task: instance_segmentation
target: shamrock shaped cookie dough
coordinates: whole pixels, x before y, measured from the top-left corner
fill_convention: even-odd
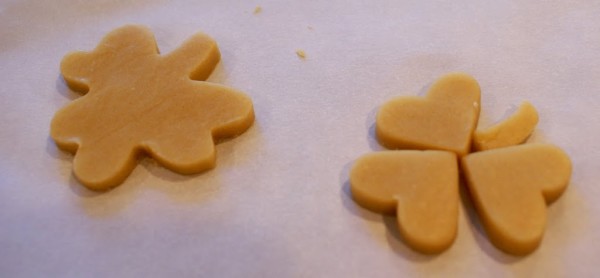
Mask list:
[[[254,119],[252,100],[246,95],[234,89],[205,81],[220,60],[220,53],[214,40],[204,34],[195,34],[178,48],[166,55],[159,55],[152,31],[140,26],[128,25],[110,32],[92,52],[74,52],[67,55],[61,63],[61,73],[70,89],[86,94],[56,112],[51,124],[51,136],[60,148],[75,153],[73,165],[75,177],[86,187],[96,190],[105,190],[120,184],[136,166],[136,157],[144,152],[172,171],[184,174],[196,173],[215,167],[215,139],[239,135],[251,126]]]
[[[535,250],[540,243],[545,229],[546,217],[546,204],[557,199],[567,187],[571,172],[571,163],[567,155],[557,146],[542,144],[521,144],[532,132],[539,118],[533,106],[526,102],[509,118],[490,128],[477,132],[472,140],[479,115],[479,87],[474,78],[464,74],[450,74],[441,78],[434,84],[425,98],[401,97],[384,104],[377,115],[376,123],[378,139],[382,145],[392,148],[413,149],[386,151],[365,155],[356,161],[350,173],[351,192],[354,200],[360,205],[375,212],[397,215],[399,230],[407,245],[421,253],[439,253],[451,246],[457,233],[458,205],[459,200],[458,185],[459,167],[456,162],[456,156],[460,159],[467,185],[491,242],[505,252],[516,255],[525,255]],[[472,142],[482,152],[469,153]]]

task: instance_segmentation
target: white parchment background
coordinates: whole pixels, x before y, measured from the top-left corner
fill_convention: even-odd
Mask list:
[[[591,277],[597,274],[600,255],[600,148],[600,1],[275,1],[131,1],[33,1],[1,0],[0,13],[0,277],[417,277],[421,276],[462,277]],[[458,238],[451,248],[439,256],[423,256],[408,249],[399,237],[394,217],[384,217],[356,206],[349,196],[347,179],[352,162],[361,155],[381,148],[373,137],[374,117],[378,107],[393,96],[421,94],[437,77],[456,70],[471,73],[482,86],[482,117],[479,124],[486,126],[499,120],[523,100],[530,100],[539,110],[540,122],[530,141],[556,143],[570,155],[574,168],[571,185],[562,197],[549,207],[547,231],[541,247],[533,254],[520,258],[502,254],[489,243],[466,197],[462,196]],[[65,87],[59,72],[60,59],[70,50],[91,50],[106,33],[127,23],[145,24],[155,32],[159,47],[165,54],[195,32],[206,32],[218,40],[223,60],[209,80],[243,90],[253,98],[257,117],[255,125],[242,136],[218,145],[218,168],[200,175],[182,176],[171,172],[144,158],[123,185],[102,195],[87,191],[71,177],[72,156],[57,149],[48,136],[50,121],[55,111],[79,96]],[[304,49],[308,59],[300,60],[294,51]],[[262,6],[262,13],[253,14],[255,6]]]

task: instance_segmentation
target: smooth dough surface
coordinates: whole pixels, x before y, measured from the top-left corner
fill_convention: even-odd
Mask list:
[[[534,106],[528,102],[524,102],[520,105],[519,109],[508,118],[501,122],[486,129],[480,130],[476,130],[474,135],[473,142],[474,147],[478,151],[486,150],[510,146],[522,143],[532,134],[538,122],[538,114]]]
[[[444,150],[454,152],[461,156],[466,154],[470,151],[472,135],[478,121],[480,109],[480,88],[476,80],[467,74],[453,73],[442,77],[433,84],[425,97],[399,97],[384,104],[380,109],[376,118],[376,131],[379,142],[386,147],[392,149],[423,149]]]
[[[421,151],[400,150],[378,152],[365,155],[357,160],[351,170],[350,176],[351,190],[353,198],[358,204],[372,211],[385,214],[396,214],[400,232],[406,243],[415,250],[424,253],[439,253],[451,246],[456,236],[457,230],[459,196],[458,191],[458,168],[456,155],[450,152],[442,151]]]
[[[171,170],[184,174],[195,173],[214,167],[215,155],[213,139],[238,135],[250,127],[254,119],[253,107],[250,98],[241,92],[221,85],[196,80],[206,80],[220,59],[219,51],[214,40],[203,34],[194,35],[168,55],[159,55],[153,35],[147,28],[130,25],[111,31],[92,52],[74,52],[67,55],[61,63],[61,72],[69,87],[86,95],[58,110],[51,124],[51,136],[60,148],[76,153],[74,160],[74,174],[80,182],[90,189],[103,190],[119,185],[129,174],[136,165],[136,157],[142,153],[146,153]]]
[[[545,229],[547,204],[558,198],[566,188],[571,175],[571,162],[567,155],[558,147],[545,144],[527,144],[474,153],[462,158],[462,165],[470,192],[479,215],[491,241],[498,248],[508,253],[516,255],[525,255],[535,250],[540,243]]]

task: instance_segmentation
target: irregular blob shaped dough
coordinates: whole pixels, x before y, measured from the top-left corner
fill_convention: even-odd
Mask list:
[[[492,243],[501,250],[514,255],[524,255],[534,251],[541,242],[546,224],[546,204],[558,198],[566,188],[571,174],[571,163],[567,155],[559,147],[543,144],[527,144],[474,153],[462,158],[462,165],[469,189],[476,208]]]
[[[538,114],[534,106],[528,102],[523,102],[517,111],[505,120],[495,125],[484,130],[476,130],[473,140],[474,146],[477,151],[487,150],[515,145],[522,143],[530,136],[538,122]]]
[[[241,92],[221,85],[192,80],[206,80],[220,59],[219,51],[214,40],[203,34],[196,34],[168,55],[160,56],[152,32],[142,26],[125,26],[109,33],[92,52],[75,52],[66,56],[61,63],[61,72],[69,87],[86,94],[57,112],[51,124],[51,136],[60,148],[76,153],[74,160],[74,174],[80,182],[90,189],[103,190],[116,186],[124,180],[136,165],[136,156],[144,151],[170,170],[185,174],[196,173],[214,167],[215,155],[213,139],[238,135],[250,127],[254,119],[252,100]]]
[[[459,200],[458,187],[458,168],[456,155],[450,152],[442,151],[415,151],[403,150],[401,151],[384,151],[365,155],[357,160],[350,173],[351,190],[353,199],[362,206],[375,212],[387,214],[396,214],[400,232],[406,242],[411,248],[424,253],[438,253],[448,248],[453,242],[457,234],[458,204]]]
[[[425,98],[417,97],[399,97],[384,104],[378,112],[376,120],[376,129],[377,137],[380,143],[390,149],[431,149],[452,151],[461,156],[467,154],[470,149],[472,135],[478,120],[480,109],[480,88],[476,80],[467,74],[455,73],[446,75],[434,83]]]

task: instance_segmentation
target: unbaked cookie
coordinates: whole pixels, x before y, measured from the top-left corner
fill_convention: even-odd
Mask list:
[[[149,29],[139,26],[129,25],[110,32],[92,52],[74,52],[67,55],[61,63],[61,72],[68,86],[86,95],[61,108],[55,115],[51,124],[51,136],[60,148],[75,153],[73,164],[75,177],[86,187],[96,190],[105,190],[120,184],[130,173],[136,164],[136,157],[142,153],[147,154],[169,169],[182,174],[197,173],[215,166],[214,139],[239,135],[250,127],[254,119],[252,100],[245,94],[229,87],[204,81],[210,74],[220,59],[219,51],[214,40],[203,34],[196,34],[168,55],[159,55],[154,37]]]

